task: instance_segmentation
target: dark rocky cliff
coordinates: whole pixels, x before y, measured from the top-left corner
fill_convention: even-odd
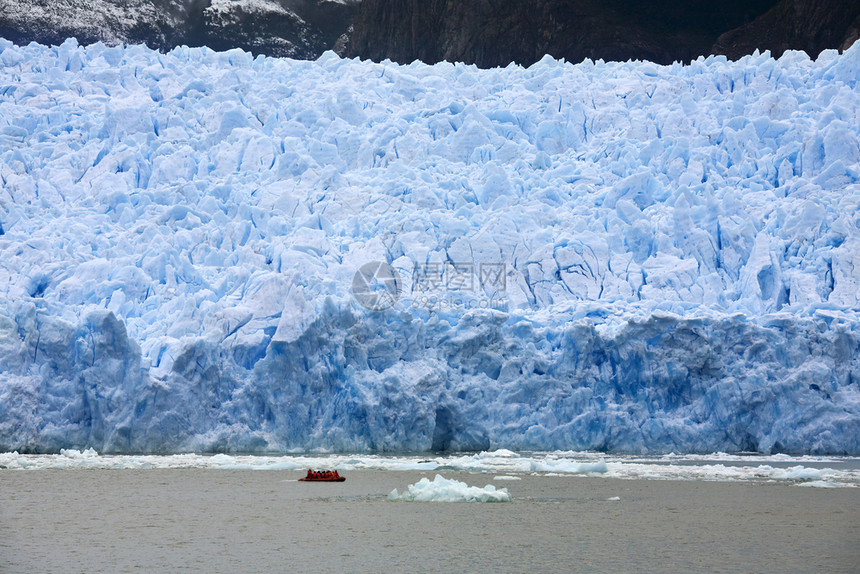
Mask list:
[[[312,59],[334,46],[341,55],[407,63],[417,59],[429,62],[444,60],[474,63],[482,67],[503,66],[511,62],[529,65],[546,54],[576,62],[586,58],[610,60],[645,59],[661,63],[690,60],[704,54],[721,53],[735,59],[758,48],[779,55],[786,49],[804,49],[813,57],[825,48],[846,48],[860,36],[860,3],[856,0],[533,0],[211,0],[0,0],[0,36],[22,45],[32,41],[55,45],[74,35],[82,45],[102,40],[107,43],[142,43],[165,51],[179,44],[206,45],[219,50],[239,47],[257,54]]]
[[[645,59],[661,63],[690,60],[713,52],[716,44],[720,52],[735,56],[750,52],[757,47],[775,49],[779,46],[820,51],[820,47],[837,47],[844,42],[843,34],[833,23],[851,11],[852,0],[824,0],[817,2],[794,0],[727,0],[719,2],[696,0],[681,2],[666,0],[477,0],[468,3],[451,0],[364,0],[358,10],[351,35],[341,48],[343,55],[381,60],[387,58],[404,64],[418,59],[430,63],[442,60],[474,63],[481,67],[502,66],[512,62],[529,65],[546,54],[576,62],[586,58],[610,60]],[[786,9],[783,4],[806,5],[807,9]],[[808,13],[817,15],[811,22]]]
[[[35,41],[44,44],[59,44],[69,37],[75,37],[82,45],[102,41],[108,44],[127,43],[144,43],[151,47],[165,51],[182,44],[194,46],[205,45],[218,50],[241,48],[256,54],[312,59],[333,46],[338,37],[346,31],[354,15],[358,0],[339,2],[323,0],[272,0],[250,1],[184,0],[0,0],[0,36],[19,44]]]
[[[848,49],[860,36],[860,3],[856,0],[824,0],[820,1],[792,0],[782,0],[770,10],[750,23],[721,35],[713,47],[713,52],[726,55],[732,59],[736,59],[755,50],[769,50],[777,57],[788,49],[803,49],[814,58],[824,49]]]

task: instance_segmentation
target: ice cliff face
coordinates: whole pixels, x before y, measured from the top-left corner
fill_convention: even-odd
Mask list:
[[[529,68],[484,70],[452,64],[402,66],[343,60],[329,53],[312,63],[183,48],[164,55],[139,47],[18,46],[1,42],[0,61],[0,449],[38,452],[91,447],[103,452],[347,450],[566,449],[860,453],[860,152],[857,117],[860,46],[811,61],[804,54],[756,55],[733,63],[717,57],[665,68],[647,63],[569,65],[546,59]]]

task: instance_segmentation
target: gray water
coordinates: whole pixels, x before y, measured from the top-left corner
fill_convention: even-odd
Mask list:
[[[101,470],[0,470],[0,572],[331,572],[857,572],[860,561],[860,488],[818,489],[780,484],[636,480],[565,476],[524,476],[518,481],[495,481],[512,493],[515,502],[494,504],[390,502],[385,495],[435,473],[382,471],[350,471],[346,483],[297,483],[302,472],[195,469],[151,470]],[[479,486],[494,482],[492,474],[445,472],[444,476]]]

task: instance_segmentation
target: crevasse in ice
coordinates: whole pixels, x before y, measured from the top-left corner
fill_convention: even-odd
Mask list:
[[[243,52],[180,48],[164,55],[141,46],[19,46],[0,40],[0,449],[33,452],[93,448],[100,452],[283,452],[294,450],[374,451],[484,449],[594,449],[621,452],[741,451],[860,454],[860,148],[858,142],[860,43],[844,53],[825,52],[815,61],[792,51],[775,61],[765,52],[731,63],[718,56],[666,67],[647,63],[561,62],[546,58],[533,66],[486,70],[458,64],[406,65],[342,60],[329,52],[315,62],[254,58]]]

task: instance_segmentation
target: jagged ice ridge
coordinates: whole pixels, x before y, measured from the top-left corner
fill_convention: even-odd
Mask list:
[[[249,452],[491,449],[592,449],[622,452],[775,451],[860,454],[860,149],[858,142],[860,43],[844,53],[825,52],[815,61],[792,51],[775,61],[765,52],[732,63],[718,57],[664,67],[645,62],[571,64],[546,58],[533,66],[486,70],[458,64],[408,65],[343,60],[330,53],[310,63],[183,47],[164,55],[141,46],[19,46],[0,40],[0,450],[39,452],[92,448],[100,452]],[[370,262],[386,262],[399,273],[399,297],[389,309],[369,310],[352,294],[356,270]]]

